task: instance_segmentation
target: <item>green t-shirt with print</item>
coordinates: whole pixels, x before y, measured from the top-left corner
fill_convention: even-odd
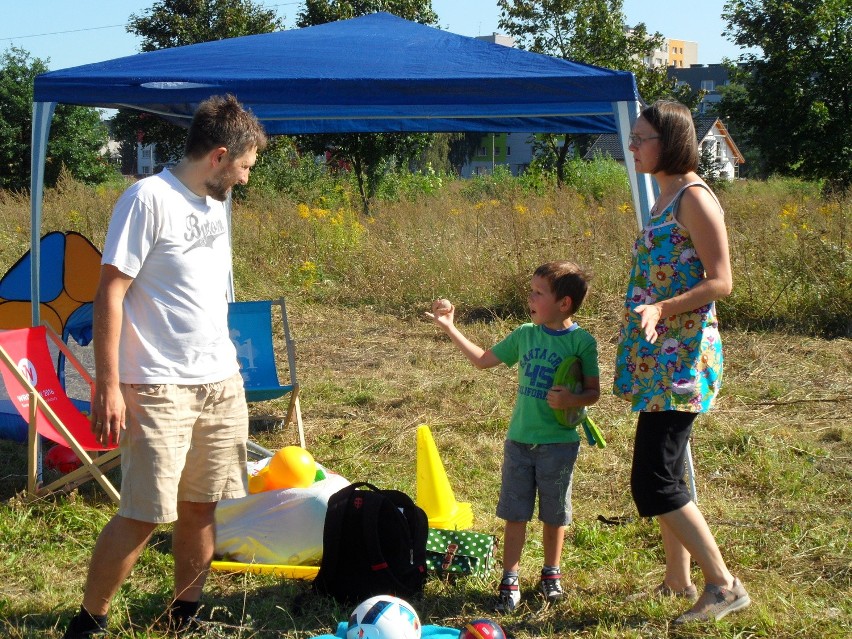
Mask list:
[[[510,367],[518,363],[518,393],[507,436],[511,441],[526,444],[571,443],[580,441],[578,431],[559,424],[551,407],[547,404],[546,395],[552,385],[556,370],[565,357],[574,356],[580,360],[584,376],[599,377],[597,346],[595,339],[575,323],[569,329],[557,330],[526,322],[490,349],[499,360]]]

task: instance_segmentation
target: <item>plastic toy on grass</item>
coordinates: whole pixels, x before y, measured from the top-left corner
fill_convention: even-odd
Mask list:
[[[269,468],[268,465],[262,468],[256,473],[248,477],[248,492],[251,494],[256,494],[268,490],[268,486],[267,481]]]
[[[421,424],[417,430],[416,493],[416,504],[426,512],[430,527],[442,529],[461,530],[470,528],[474,522],[471,504],[467,502],[458,502],[455,497],[429,427]]]
[[[288,446],[278,450],[269,461],[266,474],[266,483],[267,489],[303,488],[311,485],[314,481],[317,474],[317,465],[312,455],[306,450],[298,446]]]
[[[465,624],[462,628],[459,639],[506,639],[506,634],[500,625],[489,619],[475,619]]]
[[[367,599],[357,606],[350,616],[346,635],[346,639],[421,639],[421,626],[419,618],[413,607],[407,602],[399,598],[388,595],[379,595]]]
[[[326,478],[325,472],[315,461],[310,452],[298,446],[287,446],[274,453],[268,460],[265,465],[250,474],[248,478],[248,492],[253,495],[270,490],[282,490],[294,488],[305,488]]]
[[[63,474],[67,474],[80,467],[82,463],[73,451],[68,447],[58,444],[56,444],[45,453],[44,460],[45,467],[49,469],[54,469]]]

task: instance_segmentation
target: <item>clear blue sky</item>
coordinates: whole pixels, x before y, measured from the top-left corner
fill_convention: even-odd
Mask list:
[[[124,26],[132,13],[142,14],[154,4],[154,0],[3,0],[3,17],[0,21],[0,53],[13,45],[27,50],[34,58],[49,59],[49,69],[60,69],[138,53],[138,39],[126,32]],[[624,12],[629,26],[643,21],[651,32],[658,31],[667,37],[698,42],[698,62],[706,64],[720,62],[723,57],[735,58],[742,52],[721,35],[725,25],[721,18],[724,0],[708,0],[692,3],[669,0],[624,0]],[[498,31],[499,13],[496,0],[432,0],[432,7],[438,15],[441,27],[458,34],[471,36],[486,35]],[[260,3],[275,10],[292,27],[296,13],[304,2],[294,0],[265,0]]]

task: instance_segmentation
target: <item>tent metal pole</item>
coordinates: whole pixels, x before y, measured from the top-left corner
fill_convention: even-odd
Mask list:
[[[44,179],[44,169],[46,157],[46,149],[53,115],[57,102],[33,102],[33,109],[31,147],[31,247],[30,251],[31,269],[31,294],[32,326],[38,326],[40,322],[40,245]]]
[[[52,118],[57,102],[33,102],[33,109],[31,143],[31,245],[30,254],[31,276],[31,326],[40,325],[40,245],[45,162],[46,158],[46,150]],[[35,472],[37,481],[41,483],[43,476],[41,437],[36,437],[35,446],[36,465]]]
[[[628,175],[637,223],[640,230],[649,218],[652,205],[654,201],[657,187],[648,174],[638,174],[635,169],[635,165],[630,161],[631,155],[629,148],[629,136],[633,125],[638,117],[640,110],[640,102],[631,102],[622,101],[614,103],[614,112],[616,116],[616,124]]]

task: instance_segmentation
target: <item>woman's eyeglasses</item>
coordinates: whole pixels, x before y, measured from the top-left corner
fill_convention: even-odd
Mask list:
[[[655,139],[659,139],[661,136],[650,136],[644,138],[632,133],[628,137],[629,143],[636,147],[640,147],[644,141]]]

